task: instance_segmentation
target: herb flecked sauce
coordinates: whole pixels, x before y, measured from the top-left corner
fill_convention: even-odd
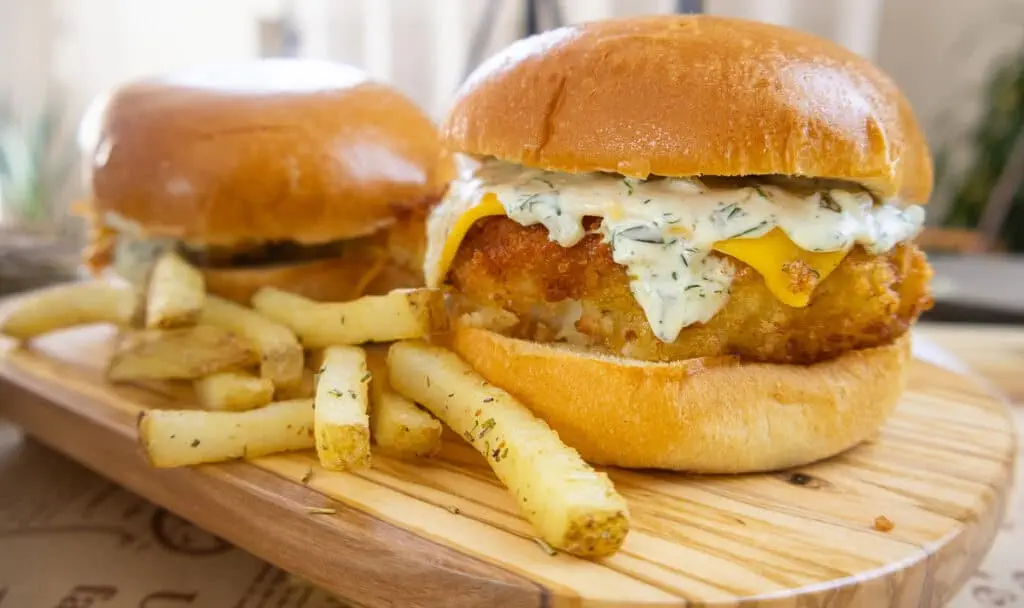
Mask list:
[[[871,253],[883,253],[918,235],[924,220],[923,207],[888,201],[878,204],[869,192],[852,184],[816,181],[674,178],[634,179],[608,174],[578,174],[556,173],[493,160],[481,163],[453,184],[446,200],[431,219],[435,246],[443,246],[444,234],[434,234],[449,227],[443,219],[470,208],[487,192],[495,193],[509,218],[524,226],[542,224],[548,231],[550,239],[567,248],[576,244],[587,234],[582,220],[589,215],[604,218],[597,231],[611,248],[614,261],[625,266],[631,280],[631,290],[660,341],[673,342],[683,327],[711,319],[727,301],[733,276],[732,266],[721,257],[709,255],[715,243],[732,239],[756,239],[779,227],[799,248],[814,252],[846,251],[858,244]]]

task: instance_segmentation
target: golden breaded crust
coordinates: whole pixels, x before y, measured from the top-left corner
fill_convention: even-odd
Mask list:
[[[729,301],[708,323],[686,326],[672,344],[656,339],[644,314],[630,291],[626,268],[613,262],[609,247],[593,234],[567,249],[550,240],[543,226],[524,227],[505,217],[493,217],[478,221],[464,240],[449,273],[449,280],[464,297],[478,306],[496,306],[518,314],[522,322],[505,334],[536,340],[552,339],[558,331],[552,320],[564,315],[565,306],[554,303],[578,299],[583,312],[574,327],[599,351],[640,360],[669,361],[712,356],[735,355],[746,361],[781,363],[810,363],[834,358],[850,351],[889,344],[904,334],[919,315],[933,304],[928,285],[932,273],[923,253],[912,244],[898,246],[885,255],[872,255],[856,247],[830,276],[817,287],[807,308],[793,308],[782,303],[766,288],[760,275],[747,265],[732,259],[736,272]],[[795,282],[800,280],[799,268],[793,268]]]
[[[393,289],[423,286],[422,263],[425,241],[424,219],[421,213],[401,216],[394,225],[369,237],[351,240],[339,256],[294,263],[215,268],[201,267],[209,292],[249,305],[252,297],[259,288],[270,285],[319,301],[347,301],[366,295],[380,295]]]

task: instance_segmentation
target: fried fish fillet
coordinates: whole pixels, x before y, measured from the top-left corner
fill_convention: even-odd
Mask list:
[[[654,336],[644,313],[631,292],[626,269],[613,261],[610,249],[597,234],[590,234],[573,247],[565,248],[549,240],[546,229],[540,226],[524,227],[505,217],[493,217],[480,220],[465,238],[451,268],[448,279],[472,306],[498,308],[515,313],[519,321],[503,333],[539,341],[573,333],[576,340],[598,350],[641,360],[666,361],[711,356],[735,355],[746,361],[805,364],[833,358],[851,350],[889,344],[907,331],[911,323],[933,304],[928,285],[932,272],[923,253],[913,244],[901,244],[885,254],[875,255],[856,247],[815,290],[809,305],[799,309],[781,303],[766,287],[760,275],[749,266],[729,257],[736,272],[728,302],[709,322],[685,327],[673,343],[663,343]],[[567,308],[575,311],[568,321],[573,327],[565,327]]]

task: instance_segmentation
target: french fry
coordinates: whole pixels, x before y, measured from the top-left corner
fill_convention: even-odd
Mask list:
[[[130,326],[139,304],[139,296],[133,289],[96,281],[76,283],[58,286],[27,296],[19,298],[0,320],[0,333],[19,340],[27,340],[46,333],[81,325],[107,323],[125,327]]]
[[[200,317],[199,323],[220,327],[238,334],[250,341],[259,354],[261,376],[272,381],[276,387],[289,388],[301,383],[304,352],[292,331],[286,327],[272,321],[252,310],[225,299],[208,295]]]
[[[430,289],[396,290],[381,296],[366,296],[352,301],[331,303],[317,302],[295,294],[264,286],[253,296],[252,306],[263,315],[292,329],[306,348],[319,348],[335,345],[353,345],[371,342],[386,342],[403,339],[427,337],[431,328],[432,311],[443,305],[441,291]]]
[[[199,410],[145,410],[138,417],[138,429],[140,442],[151,464],[157,467],[173,467],[261,456],[274,453],[311,448],[313,444],[313,403],[310,399],[274,403],[261,408],[243,412],[211,412]]]
[[[486,460],[517,501],[523,514],[536,529],[541,539],[554,547],[578,556],[597,557],[613,554],[620,548],[628,532],[629,518],[626,502],[616,491],[606,474],[597,472],[581,459],[576,451],[564,445],[552,429],[506,392],[489,384],[455,354],[419,340],[395,343],[390,349],[388,359],[390,381],[397,392],[423,405],[472,445]]]
[[[197,401],[204,409],[215,411],[243,411],[265,406],[273,400],[274,386],[270,380],[245,373],[231,371],[215,373],[193,381]]]
[[[169,330],[135,330],[126,332],[119,337],[107,368],[107,378],[112,381],[159,379],[195,379],[222,371],[255,366],[259,360],[256,352],[247,341],[229,331],[214,326],[199,326]]]
[[[372,441],[386,453],[401,458],[420,458],[429,457],[437,453],[441,448],[442,424],[428,413],[392,390],[388,381],[386,355],[374,349],[367,349],[367,362],[372,375],[370,386],[370,428]]]
[[[153,329],[164,329],[194,325],[198,319],[205,302],[205,284],[202,274],[174,252],[165,252],[154,265],[150,274],[147,292],[145,327]]]
[[[366,468],[370,465],[370,442],[367,409],[367,388],[371,375],[367,368],[365,351],[356,347],[337,346],[324,349],[323,362],[317,382],[315,401],[315,431],[316,447],[321,466],[333,470],[344,470]]]

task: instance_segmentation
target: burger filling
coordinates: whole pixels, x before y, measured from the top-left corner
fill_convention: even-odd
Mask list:
[[[155,236],[144,232],[140,226],[114,213],[107,213],[102,217],[92,217],[93,228],[90,245],[86,252],[86,264],[95,272],[110,266],[120,276],[132,282],[142,283],[155,260],[165,251],[176,251],[196,266],[208,269],[260,270],[319,261],[341,261],[342,266],[332,266],[332,275],[336,280],[350,283],[355,298],[376,278],[382,276],[386,284],[419,284],[424,242],[421,219],[415,217],[401,218],[388,229],[363,237],[308,244],[291,241],[251,241],[228,245],[215,245]]]
[[[477,165],[452,187],[446,200],[430,216],[426,274],[431,285],[450,280],[480,323],[518,337],[569,341],[639,359],[668,360],[729,354],[760,361],[806,363],[833,357],[848,350],[890,343],[931,303],[927,288],[930,271],[922,253],[910,243],[922,227],[923,209],[880,200],[854,183],[774,177],[744,178],[636,179],[607,174],[562,174],[490,160]]]
[[[306,245],[289,241],[239,244],[235,246],[207,246],[169,239],[149,238],[120,232],[117,238],[113,258],[114,269],[123,277],[132,279],[144,277],[147,270],[163,252],[173,249],[194,265],[207,268],[257,268],[285,264],[299,263],[340,257],[346,249],[358,245],[358,240],[342,240],[313,245]]]
[[[135,229],[121,229],[111,228],[106,241],[106,251],[100,251],[99,242],[95,239],[89,261],[94,268],[112,266],[117,274],[133,282],[143,280],[148,270],[160,255],[167,251],[175,251],[193,264],[206,268],[255,268],[313,261],[338,257],[346,250],[360,245],[364,239],[349,239],[309,245],[290,241],[258,242],[249,242],[232,245],[208,245],[146,235]],[[107,225],[124,227],[127,222],[115,220]]]

